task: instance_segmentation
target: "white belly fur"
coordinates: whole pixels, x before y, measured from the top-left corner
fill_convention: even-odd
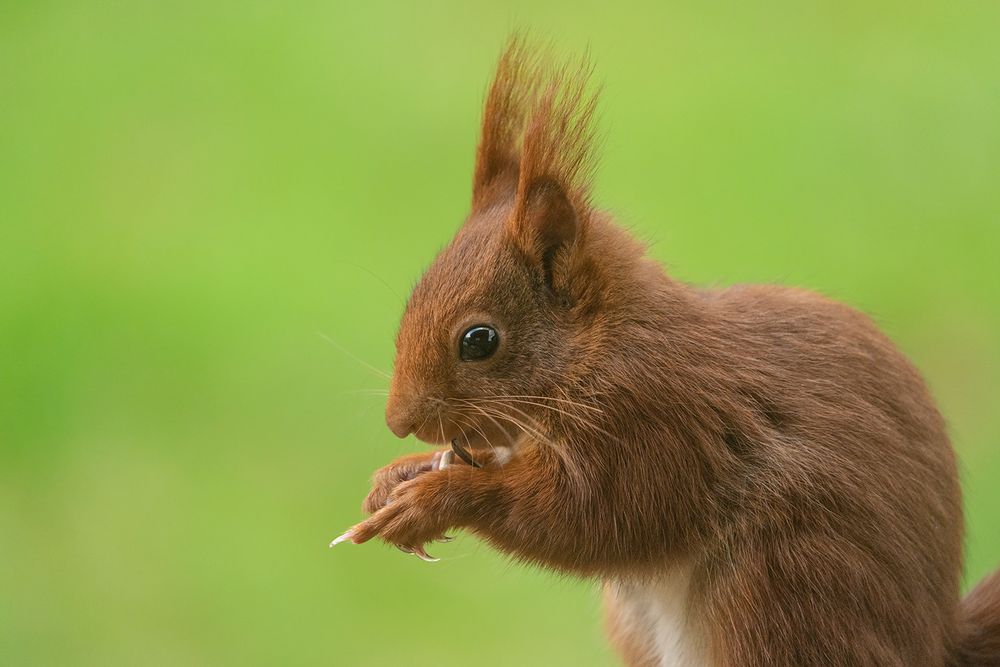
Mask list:
[[[708,667],[705,644],[698,630],[699,624],[694,616],[695,612],[690,603],[691,566],[681,564],[675,567],[667,574],[657,579],[641,582],[618,582],[613,584],[621,620],[632,636],[643,637],[656,655],[658,667]]]

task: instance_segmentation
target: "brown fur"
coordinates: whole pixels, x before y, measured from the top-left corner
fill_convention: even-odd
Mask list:
[[[433,472],[418,454],[382,470],[365,508],[375,514],[353,530],[355,543],[377,536],[390,543],[417,548],[453,527],[467,528],[512,557],[565,572],[612,581],[650,582],[682,561],[691,565],[691,607],[703,621],[712,665],[1000,665],[1000,579],[996,576],[959,606],[962,518],[955,460],[944,424],[918,372],[864,314],[807,291],[775,286],[744,286],[704,291],[670,279],[638,243],[589,204],[590,121],[595,99],[587,93],[586,69],[548,69],[515,40],[503,56],[486,102],[469,219],[415,288],[401,323],[387,419],[394,432],[442,444],[459,437],[488,463],[482,470],[464,464]],[[608,629],[628,665],[655,665],[650,640],[608,604]],[[486,362],[461,362],[457,353],[460,334],[470,325],[492,323],[501,333],[501,349]],[[491,457],[491,446],[511,446],[515,455],[503,464]]]
[[[960,664],[969,667],[1000,667],[1000,570],[980,583],[962,602],[962,636],[960,642]]]

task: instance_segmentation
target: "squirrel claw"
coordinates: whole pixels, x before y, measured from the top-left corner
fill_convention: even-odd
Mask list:
[[[351,541],[352,537],[353,537],[354,529],[352,528],[333,540],[329,545],[330,549],[331,548],[343,542]]]
[[[437,562],[439,559],[433,557],[428,554],[427,553],[422,546],[412,547],[397,544],[395,547],[404,553],[416,556],[426,562]]]
[[[456,539],[452,536],[447,535],[443,535],[433,541],[440,543],[449,543]]]
[[[436,562],[440,560],[431,556],[426,552],[422,546],[413,548],[412,553],[422,560],[426,562]]]

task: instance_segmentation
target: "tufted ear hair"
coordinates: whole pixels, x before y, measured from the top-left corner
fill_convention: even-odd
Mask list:
[[[591,123],[597,100],[597,93],[587,93],[592,68],[586,57],[576,66],[554,67],[546,54],[530,49],[522,37],[515,35],[510,38],[500,58],[484,104],[480,142],[477,148],[473,185],[473,211],[487,207],[501,197],[516,197],[517,207],[523,208],[541,191],[552,192],[555,185],[574,205],[585,204],[589,196],[593,134]]]
[[[473,184],[473,210],[481,209],[505,192],[513,192],[517,182],[521,142],[534,91],[536,65],[530,57],[523,40],[515,35],[510,38],[498,62],[495,74],[484,103],[480,141],[477,148]]]
[[[564,67],[554,71],[541,70],[537,93],[533,100],[522,142],[514,209],[509,222],[515,241],[527,257],[539,264],[550,287],[556,289],[568,280],[567,274],[574,254],[582,247],[590,214],[589,198],[592,163],[593,132],[591,123],[598,96],[586,92],[591,68],[585,59],[576,70]]]

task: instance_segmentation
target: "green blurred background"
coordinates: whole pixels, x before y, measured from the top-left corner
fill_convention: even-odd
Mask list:
[[[75,2],[6,0],[0,4],[0,663],[7,665],[465,665],[614,665],[599,633],[599,601],[592,585],[509,564],[468,536],[434,551],[443,561],[431,566],[377,544],[326,549],[328,541],[357,520],[371,470],[421,445],[396,440],[383,425],[381,398],[365,392],[386,384],[338,347],[383,370],[391,367],[393,335],[405,293],[466,213],[480,102],[493,63],[509,29],[525,26],[570,54],[589,46],[605,89],[598,199],[645,239],[677,276],[702,283],[778,281],[816,288],[871,312],[924,370],[949,419],[962,461],[969,523],[967,585],[1000,563],[1000,279],[1000,5],[994,2],[653,2],[632,6],[586,3],[180,2]]]

